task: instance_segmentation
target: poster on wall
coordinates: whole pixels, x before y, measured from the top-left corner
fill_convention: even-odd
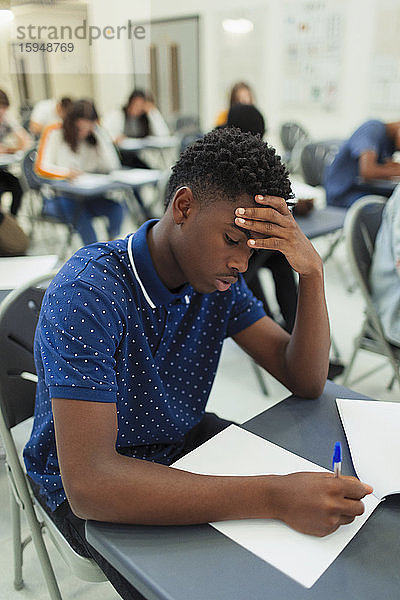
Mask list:
[[[387,112],[397,114],[399,113],[400,84],[400,6],[398,1],[387,0],[377,5],[375,33],[370,72],[370,107],[371,113],[376,112],[380,114]]]
[[[337,106],[343,58],[344,19],[340,2],[333,0],[286,0],[284,7],[283,40],[284,44],[283,69],[283,82],[282,99],[285,106],[298,108],[319,107],[326,110],[334,110]]]

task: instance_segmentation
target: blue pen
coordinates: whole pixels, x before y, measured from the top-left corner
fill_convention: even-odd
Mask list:
[[[341,465],[342,457],[341,446],[340,442],[336,442],[335,444],[333,458],[333,467],[334,475],[335,477],[339,477],[341,474]]]

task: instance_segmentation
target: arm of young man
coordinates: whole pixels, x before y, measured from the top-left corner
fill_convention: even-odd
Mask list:
[[[249,248],[279,250],[284,254],[292,267],[299,275],[298,305],[295,323],[292,334],[288,334],[267,316],[234,336],[235,341],[262,366],[294,393],[300,396],[314,398],[321,394],[326,381],[329,363],[330,333],[325,297],[322,261],[315,249],[300,229],[283,199],[269,196],[264,197],[256,196],[260,208],[246,208],[244,214],[239,214],[236,209],[236,225],[251,231],[256,244],[248,240]]]
[[[282,520],[295,529],[305,533],[322,536],[335,531],[341,524],[350,523],[365,510],[360,499],[373,490],[352,477],[335,477],[330,473],[299,473],[282,476],[232,477],[198,475],[150,462],[120,455],[116,452],[117,421],[116,404],[54,398],[52,402],[58,455],[64,488],[73,511],[82,518],[114,522],[163,525],[203,523],[220,520],[244,518],[276,518]]]
[[[116,369],[115,354],[121,343],[123,334],[124,310],[115,302],[110,302],[107,293],[91,284],[91,275],[96,274],[94,262],[84,282],[85,272],[64,290],[57,286],[57,293],[49,294],[41,313],[37,341],[48,363],[54,366],[45,370],[51,397],[58,457],[63,485],[73,511],[80,517],[103,521],[150,524],[180,524],[199,523],[236,518],[279,518],[300,531],[316,535],[324,535],[333,531],[341,524],[350,522],[363,511],[362,497],[372,489],[351,478],[336,478],[330,473],[306,473],[283,476],[241,477],[219,477],[194,474],[119,454],[116,445],[118,433]],[[59,297],[68,293],[68,308],[59,316]],[[102,278],[112,277],[112,270],[104,272],[104,264],[98,263]],[[134,331],[133,319],[129,330]]]
[[[377,160],[377,156],[376,152],[372,150],[368,150],[361,154],[359,160],[359,175],[366,180],[371,179],[386,179],[392,177],[400,176],[400,164],[390,159],[383,163],[379,163]]]

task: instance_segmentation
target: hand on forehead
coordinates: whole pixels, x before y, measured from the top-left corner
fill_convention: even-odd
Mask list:
[[[235,217],[234,224],[246,232],[247,237],[255,237],[258,239],[265,239],[275,235],[280,235],[280,228],[286,225],[286,223],[292,221],[293,217],[284,198],[273,196],[269,196],[255,195],[255,205],[247,206],[245,202],[243,206],[239,206],[234,210]]]

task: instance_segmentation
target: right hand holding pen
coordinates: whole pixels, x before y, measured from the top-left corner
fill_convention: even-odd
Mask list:
[[[271,486],[269,490],[269,502],[273,509],[273,517],[283,521],[294,529],[304,533],[322,537],[335,531],[340,525],[351,523],[355,518],[364,513],[364,505],[360,500],[365,496],[373,491],[372,487],[359,481],[354,477],[334,477],[332,473],[322,472],[321,473],[301,472],[282,476],[271,476]]]

